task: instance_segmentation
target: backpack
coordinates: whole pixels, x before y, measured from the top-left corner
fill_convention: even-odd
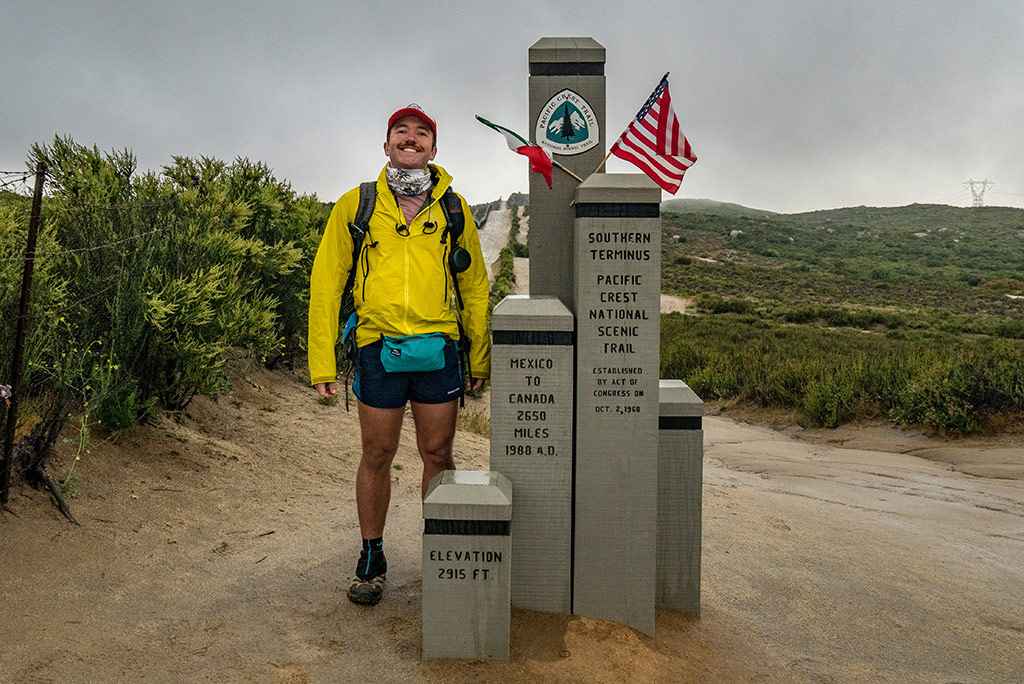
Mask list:
[[[349,379],[359,369],[355,330],[358,326],[353,291],[358,260],[362,252],[363,242],[368,232],[370,220],[375,209],[377,194],[376,180],[359,184],[359,199],[355,219],[348,226],[353,245],[352,264],[343,290],[340,312],[340,320],[345,321],[342,337],[341,355],[339,359],[339,368],[345,376],[346,411],[349,407],[348,394]],[[469,267],[471,259],[469,252],[458,244],[465,228],[465,219],[460,199],[449,186],[439,200],[446,224],[440,239],[445,246],[445,256],[456,294],[459,313],[464,307],[457,275]],[[458,344],[460,368],[464,371],[464,378],[472,376],[469,358],[469,342],[459,314],[457,318],[460,339]],[[447,240],[451,237],[450,248]]]

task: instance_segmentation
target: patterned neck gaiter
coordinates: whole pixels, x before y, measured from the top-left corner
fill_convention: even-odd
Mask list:
[[[388,164],[386,171],[386,177],[388,185],[396,194],[409,195],[419,195],[431,188],[431,177],[428,169],[397,169]]]

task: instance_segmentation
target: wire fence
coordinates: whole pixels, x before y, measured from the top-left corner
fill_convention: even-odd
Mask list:
[[[150,231],[129,236],[119,240],[91,246],[57,251],[35,251],[34,256],[37,259],[47,257],[59,257],[71,254],[78,253],[91,252],[114,247],[120,245],[149,236],[167,232],[170,228],[163,228]],[[0,262],[22,261],[25,257],[24,252],[22,255],[10,257],[0,257]]]
[[[34,178],[35,174],[31,172],[23,171],[18,172],[8,171],[0,171],[0,189],[19,194],[30,194],[32,189],[30,181]]]
[[[173,198],[156,202],[145,200],[128,199],[114,203],[84,202],[75,197],[67,197],[68,206],[76,210],[93,210],[122,213],[130,216],[132,211],[138,209],[153,209],[172,210],[179,206]],[[51,258],[65,256],[70,254],[96,251],[116,247],[141,239],[170,231],[174,227],[164,227],[130,235],[104,243],[55,251],[34,251],[34,258]],[[0,189],[5,189],[21,194],[31,195],[33,188],[32,182],[36,174],[28,171],[0,171]],[[90,190],[100,189],[132,189],[131,180],[125,183],[88,183]],[[44,176],[44,195],[49,193],[57,180],[52,173],[48,172]],[[23,249],[20,254],[12,256],[0,256],[0,262],[23,261],[27,256]]]
[[[223,391],[222,363],[238,348],[267,364],[294,357],[303,347],[305,320],[303,288],[308,287],[308,269],[326,217],[324,207],[276,180],[265,166],[246,162],[199,167],[200,178],[189,168],[159,176],[128,174],[124,165],[70,145],[46,152],[57,158],[50,173],[0,170],[0,331],[1,383],[0,432],[4,434],[4,457],[0,461],[0,500],[7,498],[15,431],[27,414],[53,439],[74,413],[113,429],[132,425],[155,406],[180,411],[196,394]],[[44,458],[49,449],[41,441],[24,448]],[[11,194],[33,194],[31,212],[27,201]],[[18,445],[36,438],[19,431]],[[19,456],[19,468],[28,473],[24,456]]]

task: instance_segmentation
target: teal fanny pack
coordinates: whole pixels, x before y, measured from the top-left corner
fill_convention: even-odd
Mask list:
[[[381,362],[385,370],[390,373],[413,372],[426,372],[439,370],[445,367],[445,348],[448,338],[442,332],[393,338],[382,336]]]

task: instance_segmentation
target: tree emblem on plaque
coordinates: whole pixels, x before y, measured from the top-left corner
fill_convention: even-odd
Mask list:
[[[600,138],[598,121],[591,107],[581,95],[569,89],[564,89],[551,98],[541,109],[537,122],[535,136],[537,143],[554,153],[564,155],[575,155],[586,151],[598,144]]]

